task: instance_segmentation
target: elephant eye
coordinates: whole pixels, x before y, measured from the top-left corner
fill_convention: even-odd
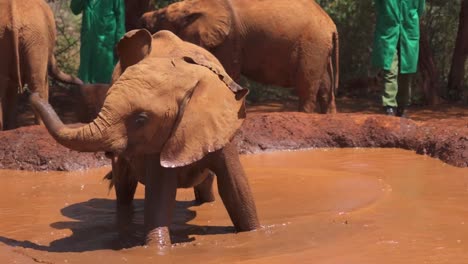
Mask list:
[[[149,118],[146,112],[143,112],[138,114],[135,120],[135,124],[139,127],[140,127],[144,126],[147,122]]]

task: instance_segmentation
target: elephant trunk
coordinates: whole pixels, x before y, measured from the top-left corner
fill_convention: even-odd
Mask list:
[[[35,110],[41,117],[46,127],[55,140],[65,147],[78,151],[86,152],[107,151],[111,151],[113,150],[111,146],[103,135],[103,132],[109,125],[101,114],[89,124],[84,124],[80,126],[68,126],[64,125],[50,105],[36,93],[30,95],[30,102]]]

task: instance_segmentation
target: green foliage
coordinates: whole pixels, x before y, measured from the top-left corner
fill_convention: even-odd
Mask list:
[[[153,6],[156,8],[161,8],[173,3],[176,2],[181,1],[179,0],[153,0]]]
[[[452,58],[452,54],[454,50],[457,33],[461,0],[453,0],[449,1],[443,0],[432,0],[427,3],[426,12],[423,21],[427,28],[432,51],[435,58],[435,62],[444,83],[446,83],[451,65]]]
[[[370,56],[372,51],[373,37],[376,19],[374,9],[374,0],[316,0],[328,13],[337,25],[340,36],[340,51],[341,71],[340,73],[342,82],[352,79],[369,75],[372,71]],[[435,62],[441,76],[443,82],[447,83],[447,76],[450,69],[452,54],[454,48],[458,24],[458,17],[461,0],[428,0],[426,3],[426,9],[424,17],[422,19],[426,27],[429,34],[429,41],[435,58]]]
[[[376,19],[374,13],[373,0],[324,0],[318,1],[332,18],[337,26],[340,39],[340,62],[341,68],[340,77],[342,80],[351,79],[357,77],[367,76],[371,70],[370,59],[372,49],[374,28]]]
[[[49,3],[55,16],[57,35],[55,50],[55,54],[59,68],[67,73],[72,74],[76,76],[78,71],[79,64],[80,32],[81,16],[76,16],[72,14],[69,8],[69,1],[55,1],[54,3]]]

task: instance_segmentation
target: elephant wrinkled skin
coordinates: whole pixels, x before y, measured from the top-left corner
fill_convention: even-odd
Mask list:
[[[160,30],[170,30],[184,40],[201,46],[212,52],[220,61],[230,76],[237,80],[241,74],[251,79],[262,83],[288,87],[295,87],[299,96],[299,110],[306,112],[336,113],[335,94],[338,84],[338,48],[338,34],[335,24],[320,6],[312,0],[298,0],[294,1],[276,0],[186,0],[172,4],[165,8],[145,13],[141,19],[142,26],[154,33]]]
[[[30,90],[37,92],[45,99],[48,99],[48,74],[61,81],[72,84],[82,84],[81,80],[66,74],[59,70],[56,64],[56,60],[53,53],[56,39],[56,33],[54,16],[50,8],[44,0],[0,0],[0,112],[0,130],[5,129],[11,129],[16,126],[16,122],[18,95],[23,91],[23,86],[27,84]],[[40,121],[36,114],[36,122]]]
[[[137,181],[145,183],[145,224],[147,232],[146,239],[147,244],[166,245],[170,243],[169,230],[177,187],[195,187],[196,198],[200,203],[214,199],[211,192],[213,172],[217,178],[219,193],[237,231],[248,231],[259,227],[254,201],[235,146],[230,141],[244,119],[244,98],[248,91],[233,82],[216,59],[202,48],[183,41],[169,31],[161,31],[152,36],[145,29],[128,32],[117,45],[120,59],[114,71],[112,85],[108,91],[101,111],[91,123],[78,127],[65,126],[50,106],[36,94],[31,95],[30,102],[39,113],[52,136],[62,145],[78,151],[106,151],[113,161],[112,181],[116,188],[118,224],[121,234],[125,234]]]

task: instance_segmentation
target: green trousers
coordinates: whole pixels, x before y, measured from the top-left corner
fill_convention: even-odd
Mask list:
[[[399,52],[396,52],[393,59],[392,65],[390,70],[383,70],[383,85],[384,91],[382,97],[382,103],[384,107],[407,107],[410,103],[410,99],[412,74],[399,74]]]

